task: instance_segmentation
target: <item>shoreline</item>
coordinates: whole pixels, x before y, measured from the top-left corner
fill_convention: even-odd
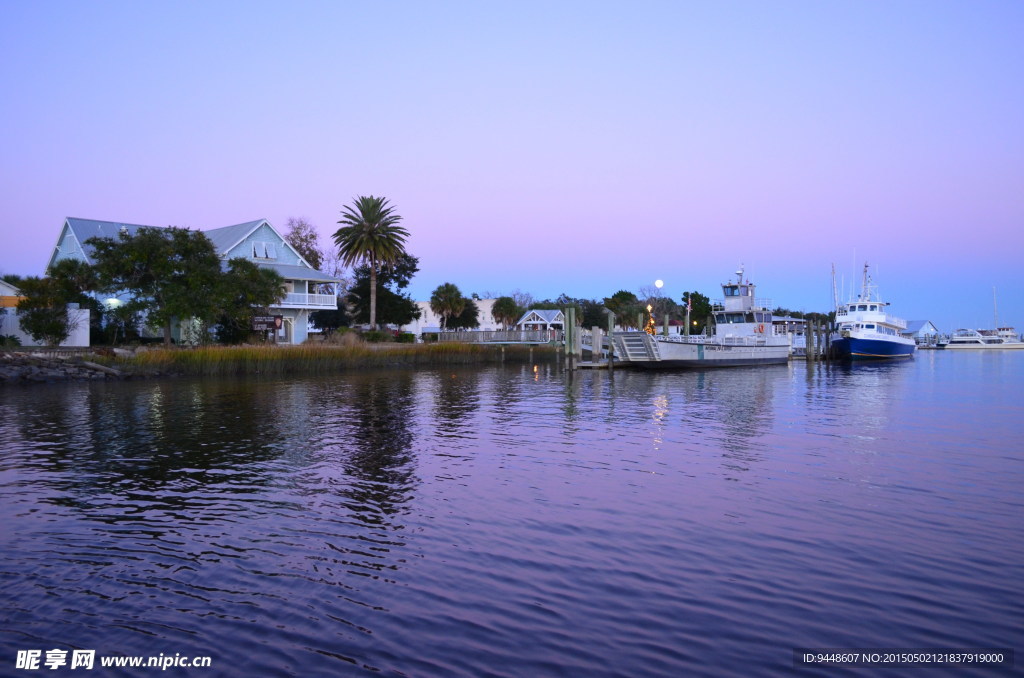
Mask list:
[[[534,359],[555,358],[558,354],[558,348],[550,345],[493,345],[450,343],[413,344],[383,343],[351,346],[300,345],[296,346],[218,346],[187,348],[147,348],[140,350],[101,348],[68,351],[40,349],[6,350],[0,353],[0,384],[18,384],[147,379],[186,376],[234,376],[307,374],[401,367],[515,363],[527,363]]]

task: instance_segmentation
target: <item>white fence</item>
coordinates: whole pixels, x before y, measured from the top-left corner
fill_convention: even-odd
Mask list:
[[[71,329],[69,336],[60,346],[65,347],[88,347],[90,343],[90,313],[89,309],[69,308],[68,312]],[[0,313],[0,335],[12,335],[20,341],[22,346],[28,347],[42,345],[33,340],[21,327],[15,308],[1,308]]]

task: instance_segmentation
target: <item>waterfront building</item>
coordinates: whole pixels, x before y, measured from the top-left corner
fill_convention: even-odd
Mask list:
[[[935,344],[940,331],[934,324],[927,320],[913,320],[907,322],[907,327],[901,333],[903,336],[914,339],[918,345],[928,345]]]
[[[556,309],[531,309],[524,314],[516,324],[517,329],[524,330],[561,330],[564,326],[564,316],[562,310]]]
[[[281,316],[282,322],[276,338],[279,343],[301,343],[307,338],[309,313],[318,310],[333,310],[337,303],[336,286],[340,281],[312,267],[265,218],[230,226],[200,231],[211,240],[223,263],[234,258],[248,259],[263,268],[274,270],[285,280],[285,296],[269,309],[271,315]],[[77,259],[93,265],[91,258],[92,247],[86,243],[90,238],[99,237],[118,238],[120,233],[134,234],[145,225],[141,225],[67,217],[64,222],[46,269],[62,259]],[[180,324],[173,328],[172,336],[180,342],[182,328]]]
[[[430,301],[417,301],[416,304],[421,316],[408,324],[397,328],[403,332],[411,333],[419,337],[424,333],[437,333],[441,331],[441,316],[430,309]],[[477,306],[479,327],[472,329],[482,331],[493,331],[502,329],[499,323],[493,318],[493,307],[495,299],[475,299],[471,300]]]

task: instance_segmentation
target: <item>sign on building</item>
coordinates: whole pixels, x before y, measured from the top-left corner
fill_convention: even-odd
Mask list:
[[[276,315],[274,316],[253,316],[252,321],[252,329],[255,331],[276,331],[280,330],[283,324],[283,315]]]

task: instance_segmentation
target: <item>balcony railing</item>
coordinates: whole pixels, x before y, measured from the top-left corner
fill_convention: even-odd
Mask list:
[[[322,294],[292,293],[287,293],[284,298],[277,306],[282,307],[305,307],[326,308],[333,309],[337,307],[337,299],[336,295]]]

